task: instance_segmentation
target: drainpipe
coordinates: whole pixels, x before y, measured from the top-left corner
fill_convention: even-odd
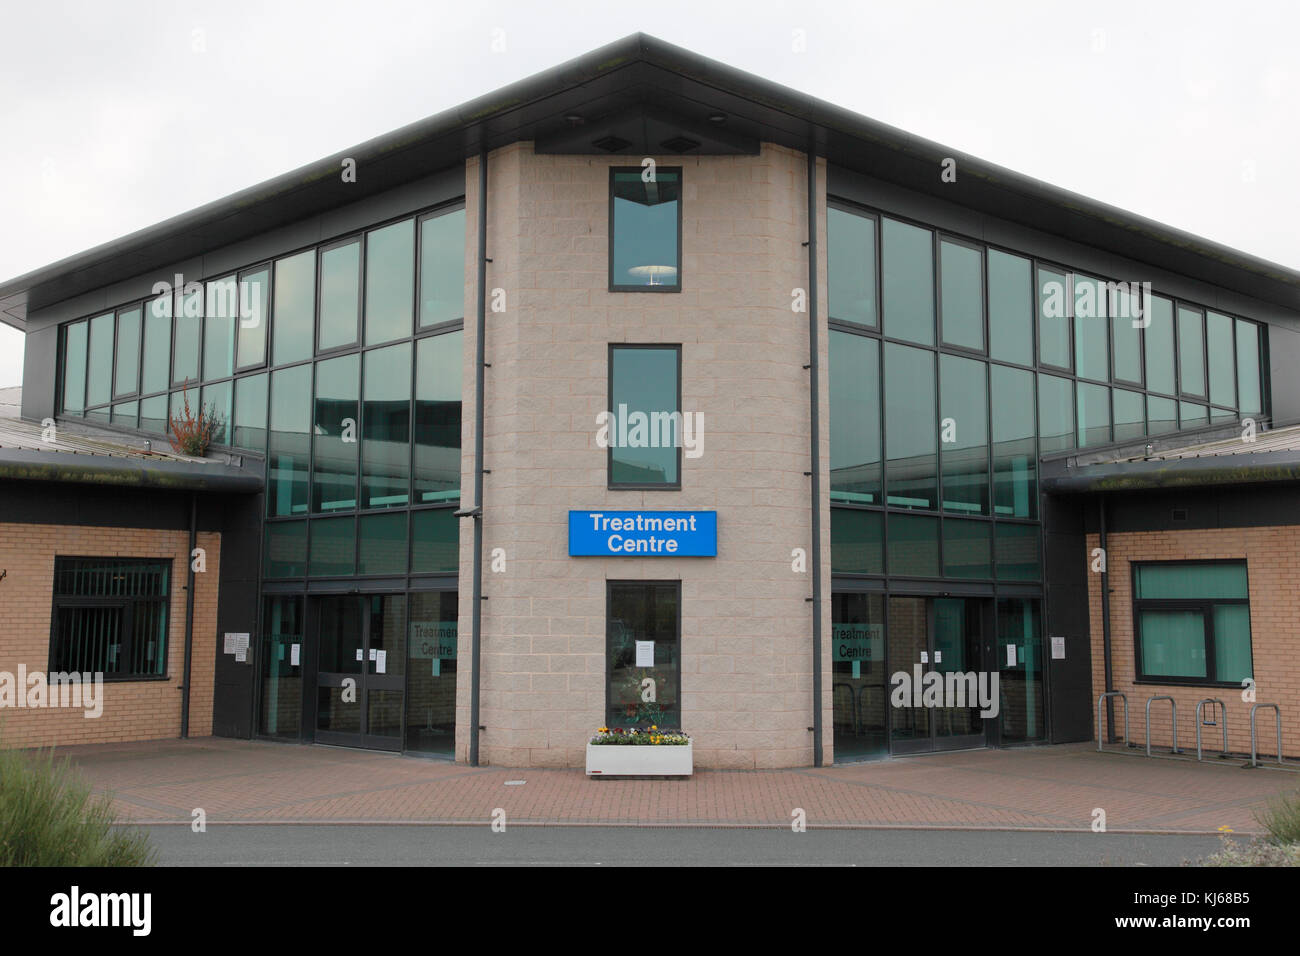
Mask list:
[[[811,147],[807,153],[808,206],[809,340],[810,440],[811,457],[810,489],[812,591],[813,717],[813,765],[819,768],[823,763],[822,694],[821,571],[820,448],[817,290],[818,269],[817,248],[817,155]]]
[[[486,280],[487,176],[487,148],[485,142],[480,148],[478,170],[477,278],[478,292],[476,324],[475,437],[474,463],[473,560],[471,651],[471,675],[469,765],[479,766],[481,632],[483,523],[482,512],[483,487],[485,352]]]
[[[1109,557],[1107,547],[1106,503],[1105,496],[1099,496],[1098,501],[1099,525],[1099,543],[1103,559],[1101,575],[1101,601],[1103,633],[1103,649],[1105,689],[1108,693],[1114,690],[1112,664],[1110,613],[1108,568]],[[1115,742],[1114,698],[1106,697],[1107,742]]]
[[[189,539],[189,548],[186,559],[187,567],[185,643],[181,711],[181,723],[180,738],[188,739],[189,725],[190,691],[192,664],[195,578],[194,565],[194,552],[197,546],[197,495],[192,493],[191,500]]]

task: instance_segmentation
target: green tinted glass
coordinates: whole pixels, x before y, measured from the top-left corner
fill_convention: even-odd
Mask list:
[[[412,571],[418,573],[456,573],[459,565],[459,521],[451,508],[439,509],[420,509],[412,512]]]
[[[1178,344],[1180,381],[1180,393],[1202,397],[1206,397],[1204,346],[1203,317],[1199,310],[1180,307],[1178,311]]]
[[[204,294],[199,290],[181,296],[174,324],[173,366],[172,373],[173,385],[182,385],[188,382],[197,382],[200,374],[199,360]]]
[[[1071,367],[1070,344],[1070,317],[1069,283],[1065,274],[1048,268],[1039,268],[1038,276],[1039,359],[1041,363],[1067,369]]]
[[[359,422],[358,401],[360,364],[358,355],[353,354],[317,363],[316,374],[313,439],[314,451],[312,511],[318,512],[356,509],[356,498]]]
[[[113,368],[114,326],[114,314],[110,313],[90,319],[89,352],[86,392],[86,405],[89,407],[106,403],[111,400],[111,388]]]
[[[874,218],[833,207],[828,208],[827,231],[828,311],[831,318],[872,327],[877,326],[876,305],[876,222]]]
[[[308,474],[311,447],[312,365],[301,365],[273,372],[271,383],[271,409],[268,447],[267,500],[269,515],[284,516],[305,514],[308,509],[309,497]]]
[[[1239,408],[1243,415],[1260,414],[1263,410],[1261,395],[1261,353],[1259,337],[1259,327],[1253,323],[1238,319],[1235,324],[1236,334],[1237,373],[1239,393]]]
[[[681,175],[677,172],[658,169],[652,182],[644,182],[642,170],[612,170],[612,200],[610,284],[618,288],[678,288]]]
[[[1178,409],[1175,400],[1162,398],[1152,395],[1147,395],[1148,435],[1156,436],[1176,431],[1178,427]]]
[[[265,363],[267,331],[270,317],[270,273],[268,269],[261,269],[241,276],[239,284],[239,317],[237,337],[237,363],[240,368],[256,367]]]
[[[987,515],[989,511],[987,386],[986,379],[987,365],[983,362],[945,354],[940,357],[940,452],[942,467],[943,511]]]
[[[892,513],[887,516],[888,528],[887,544],[888,572],[891,576],[915,576],[934,577],[939,575],[939,519],[933,516]]]
[[[392,514],[366,515],[360,517],[359,565],[358,574],[405,574],[407,566],[407,513],[400,512]]]
[[[1190,564],[1174,563],[1170,564],[1145,564],[1136,566],[1137,595],[1138,599],[1189,599],[1204,600],[1227,599],[1244,599],[1248,598],[1247,581],[1247,569],[1245,563],[1202,563]]]
[[[414,437],[414,503],[421,504],[459,500],[461,476],[462,365],[463,332],[457,331],[423,338],[417,344]]]
[[[984,521],[960,520],[944,517],[943,522],[943,551],[944,577],[989,579],[993,577],[991,546],[992,523]]]
[[[1141,296],[1136,284],[1118,283],[1111,287],[1109,296],[1111,320],[1114,380],[1141,385],[1143,381],[1142,372],[1141,328],[1145,320],[1141,312]]]
[[[873,574],[883,574],[883,516],[880,512],[840,508],[831,508],[831,548],[832,570],[838,573]]]
[[[264,574],[269,578],[283,578],[302,577],[306,574],[307,542],[307,522],[303,521],[286,522],[268,522],[265,526]]]
[[[1231,317],[1209,311],[1206,316],[1207,330],[1207,351],[1209,358],[1209,395],[1211,403],[1231,408],[1236,406],[1236,393],[1234,347],[1234,326]]]
[[[141,308],[120,311],[117,320],[117,334],[114,397],[138,393],[141,323]]]
[[[1038,383],[1039,401],[1039,427],[1041,450],[1046,452],[1070,448],[1075,445],[1074,398],[1073,382],[1051,375],[1040,374]]]
[[[397,345],[365,352],[364,379],[362,462],[362,508],[405,507],[409,501],[411,402],[411,343]]]
[[[680,417],[671,418],[678,411],[678,373],[679,351],[675,348],[614,347],[611,351],[609,446],[609,480],[611,484],[644,485],[675,485],[679,482],[678,453]]]
[[[232,277],[207,283],[206,292],[207,297],[204,324],[203,375],[205,380],[227,377],[233,373],[235,340],[239,311],[237,281]]]
[[[1142,610],[1138,614],[1140,635],[1142,672],[1147,675],[1186,678],[1205,678],[1207,674],[1205,651],[1204,619],[1201,610]]]
[[[274,364],[281,365],[304,359],[312,355],[316,283],[316,251],[308,251],[279,260],[274,265],[273,350]]]
[[[360,283],[360,241],[354,241],[322,251],[320,257],[320,308],[318,349],[322,351],[356,343],[357,336]]]
[[[927,345],[934,344],[934,328],[935,322],[933,237],[931,231],[890,219],[884,219],[882,227],[882,287],[885,335]]]
[[[325,576],[349,576],[355,574],[356,564],[355,551],[356,545],[354,516],[315,519],[310,523],[309,566],[309,575],[314,577]]]
[[[1218,605],[1213,608],[1213,621],[1215,645],[1215,672],[1217,680],[1239,684],[1245,679],[1253,676],[1253,668],[1249,605]]]
[[[142,392],[151,393],[165,390],[169,387],[172,340],[172,300],[169,295],[151,301],[145,305],[144,348],[144,360],[142,372]]]
[[[993,365],[991,371],[993,460],[994,464],[994,512],[1000,516],[1034,518],[1037,512],[1036,477],[1036,455],[1034,375],[1028,371]]]
[[[1149,301],[1146,317],[1148,324],[1143,333],[1145,341],[1146,385],[1149,390],[1169,395],[1175,394],[1175,359],[1173,305],[1170,300],[1154,295]]]
[[[405,220],[367,233],[366,239],[365,342],[371,344],[410,336],[412,331],[412,313],[415,290],[414,254],[415,236],[414,220]]]
[[[214,422],[212,441],[217,444],[229,444],[231,433],[233,390],[231,380],[222,382],[204,385],[201,391],[201,402],[205,413],[212,414]]]
[[[877,340],[845,332],[831,331],[828,346],[829,358],[831,490],[832,500],[879,504],[881,491],[880,440],[880,391],[879,344]]]
[[[85,408],[87,351],[88,337],[88,324],[85,320],[64,326],[63,383],[63,412],[70,414],[80,414]]]
[[[1110,403],[1109,390],[1106,386],[1093,385],[1080,382],[1077,386],[1077,408],[1078,414],[1077,447],[1106,444],[1110,442]]]
[[[1010,524],[999,522],[995,524],[995,551],[996,575],[999,580],[1039,580],[1041,576],[1038,545],[1039,529],[1038,525]]]
[[[235,393],[233,446],[262,452],[266,446],[266,430],[268,374],[262,373],[238,379],[236,383]]]
[[[465,271],[465,238],[466,222],[463,208],[424,219],[420,226],[420,301],[419,324],[424,328],[463,317],[466,286]]]
[[[935,404],[935,354],[929,351],[888,343],[884,346],[884,360],[886,391],[886,444],[888,501],[891,506],[903,508],[935,509],[937,505],[937,420]]]
[[[984,351],[983,304],[983,258],[980,250],[950,241],[940,241],[941,323],[944,343],[979,351]]]
[[[1075,371],[1080,377],[1103,381],[1109,381],[1107,293],[1106,285],[1099,280],[1077,275],[1073,278],[1074,288]]]
[[[990,249],[987,256],[990,351],[994,358],[1026,365],[1033,365],[1033,308],[1032,267],[1031,260]]]
[[[1113,393],[1114,409],[1114,440],[1118,442],[1131,440],[1145,436],[1145,421],[1144,398],[1142,393],[1116,388]]]

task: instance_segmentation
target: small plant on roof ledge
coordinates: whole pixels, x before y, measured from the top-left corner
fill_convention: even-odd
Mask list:
[[[169,419],[169,427],[172,434],[170,441],[172,448],[182,454],[192,457],[204,457],[222,423],[217,417],[215,404],[206,409],[200,406],[196,415],[191,409],[188,399],[188,384],[182,393],[183,405],[179,415],[172,415]]]

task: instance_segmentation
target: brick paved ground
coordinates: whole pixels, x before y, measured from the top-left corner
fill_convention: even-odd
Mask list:
[[[1097,753],[1086,744],[1011,750],[988,750],[895,759],[843,767],[778,771],[701,771],[688,780],[589,779],[579,770],[475,768],[433,760],[335,748],[209,738],[75,747],[64,750],[98,790],[112,792],[123,816],[140,823],[190,823],[193,808],[204,808],[208,822],[488,823],[495,808],[504,809],[509,824],[789,825],[794,807],[806,810],[808,826],[933,827],[1087,830],[1095,807],[1105,809],[1109,831],[1211,832],[1226,826],[1241,834],[1260,830],[1251,813],[1276,793],[1300,789],[1300,773],[1243,768],[1240,761],[1211,763]]]

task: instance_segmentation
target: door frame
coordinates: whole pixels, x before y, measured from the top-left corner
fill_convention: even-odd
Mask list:
[[[402,675],[370,673],[371,619],[369,602],[375,597],[392,597],[391,591],[370,593],[309,595],[309,601],[314,605],[310,625],[310,638],[317,666],[314,671],[310,701],[311,725],[316,743],[393,752],[400,752],[403,748],[405,728],[406,667],[403,661]],[[352,600],[360,606],[362,668],[357,674],[319,671],[320,654],[319,650],[322,602],[327,599]],[[360,708],[360,733],[318,729],[319,690],[323,687],[340,687],[347,678],[358,678],[358,704]],[[397,736],[369,734],[368,694],[372,690],[402,690],[401,719]],[[403,655],[405,654],[406,626],[404,621]],[[404,595],[403,615],[407,614]]]

